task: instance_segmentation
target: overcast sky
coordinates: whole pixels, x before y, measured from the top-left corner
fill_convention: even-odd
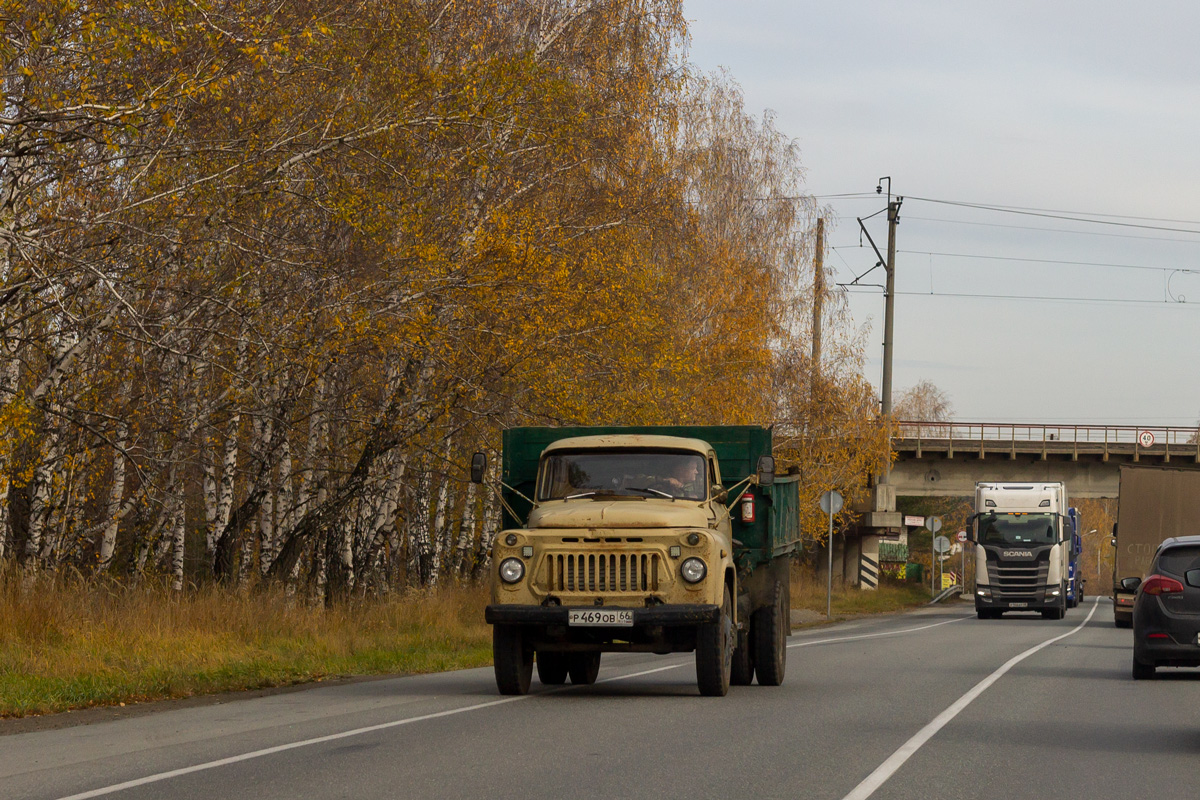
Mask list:
[[[958,420],[1194,426],[1200,417],[1200,2],[921,2],[770,0],[684,0],[692,35],[689,60],[706,72],[723,66],[743,88],[749,113],[776,112],[778,129],[798,142],[810,192],[832,208],[835,218],[828,263],[845,284],[876,262],[855,221],[885,207],[881,197],[835,198],[830,196],[874,191],[880,177],[890,175],[892,192],[904,196],[898,236],[894,385],[897,391],[927,379],[949,394]],[[877,287],[848,296],[856,321],[870,326],[868,376],[879,385],[884,297]],[[866,223],[881,250],[887,245],[884,213]],[[971,209],[934,200],[1038,211],[1023,214]],[[883,284],[882,268],[860,282]],[[1059,219],[1086,216],[1109,225]]]

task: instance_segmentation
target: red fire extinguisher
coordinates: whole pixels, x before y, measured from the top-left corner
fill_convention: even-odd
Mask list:
[[[740,497],[741,509],[741,521],[744,523],[753,523],[755,520],[755,508],[753,495],[748,490]]]

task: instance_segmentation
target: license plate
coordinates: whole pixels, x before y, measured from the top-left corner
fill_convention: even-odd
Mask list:
[[[1028,606],[1028,602],[1009,602],[1008,605],[1009,608],[1023,608]]]
[[[633,627],[633,610],[599,609],[568,609],[568,625],[573,626],[600,626]]]

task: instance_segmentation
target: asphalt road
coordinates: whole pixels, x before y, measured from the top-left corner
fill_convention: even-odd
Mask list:
[[[1194,797],[1200,792],[1200,670],[1159,670],[1159,680],[1135,683],[1130,677],[1131,631],[1115,629],[1108,601],[1089,601],[1057,622],[1026,614],[980,622],[966,604],[800,631],[790,638],[787,679],[782,687],[733,687],[725,699],[698,696],[691,656],[606,655],[596,686],[545,690],[536,682],[530,696],[506,699],[496,694],[490,669],[352,683],[42,731],[0,736],[0,798],[280,798],[736,798],[1081,798]]]

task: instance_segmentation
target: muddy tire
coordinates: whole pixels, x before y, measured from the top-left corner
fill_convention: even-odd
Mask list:
[[[565,683],[568,673],[568,655],[560,652],[545,652],[538,650],[536,657],[536,663],[539,680],[543,685],[561,685]]]
[[[572,684],[579,685],[593,685],[597,678],[601,660],[601,652],[569,653],[566,659],[566,665]]]
[[[715,622],[701,625],[697,634],[696,660],[697,682],[701,694],[705,696],[725,696],[728,692],[732,669],[732,658],[736,643],[736,632],[733,627],[731,594],[727,585],[724,590],[720,618]]]
[[[739,631],[737,637],[737,645],[734,651],[732,659],[730,684],[740,686],[749,685],[753,682],[754,671],[753,647],[748,626],[743,630]]]
[[[751,637],[755,647],[754,660],[759,686],[777,686],[783,684],[786,665],[786,641],[790,620],[787,584],[777,582],[772,591],[771,601],[769,605],[754,612],[751,618]]]
[[[522,695],[528,692],[531,680],[534,657],[534,651],[526,643],[520,627],[511,625],[493,625],[493,653],[494,669],[497,686],[501,694],[510,695]]]

